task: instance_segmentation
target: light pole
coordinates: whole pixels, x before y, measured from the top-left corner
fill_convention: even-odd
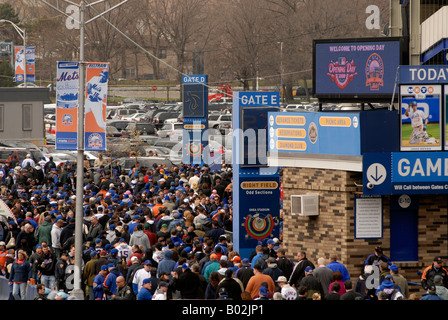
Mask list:
[[[281,80],[282,96],[282,100],[284,103],[285,99],[284,85],[283,68],[283,42],[278,42],[280,45],[280,64]]]
[[[2,19],[1,18],[0,23],[8,23],[12,25],[17,32],[21,37],[23,41],[24,55],[24,86],[26,89],[27,85],[27,67],[26,48],[26,31],[23,29],[19,28],[16,24],[9,20]]]

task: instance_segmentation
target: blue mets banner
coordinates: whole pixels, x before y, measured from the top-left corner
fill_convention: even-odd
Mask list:
[[[56,150],[77,150],[77,129],[79,98],[79,62],[58,62],[57,67],[56,94],[56,135],[55,146]]]

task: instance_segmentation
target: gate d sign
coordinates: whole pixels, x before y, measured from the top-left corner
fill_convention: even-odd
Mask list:
[[[367,178],[370,183],[374,185],[381,185],[385,180],[387,176],[387,171],[385,167],[382,164],[378,163],[372,163],[367,170]]]

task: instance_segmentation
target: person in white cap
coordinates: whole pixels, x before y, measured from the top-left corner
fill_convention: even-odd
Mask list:
[[[34,168],[35,166],[35,162],[32,158],[31,154],[27,154],[24,160],[22,161],[21,166],[23,168],[24,168],[29,166]]]
[[[281,289],[281,293],[283,301],[284,300],[296,300],[297,296],[297,291],[291,286],[289,284],[286,277],[284,276],[279,276],[276,282]]]

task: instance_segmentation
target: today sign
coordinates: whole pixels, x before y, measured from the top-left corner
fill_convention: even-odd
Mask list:
[[[399,83],[404,84],[437,84],[442,84],[448,82],[448,67],[441,65],[429,65],[425,66],[409,65],[403,65],[399,67]]]

